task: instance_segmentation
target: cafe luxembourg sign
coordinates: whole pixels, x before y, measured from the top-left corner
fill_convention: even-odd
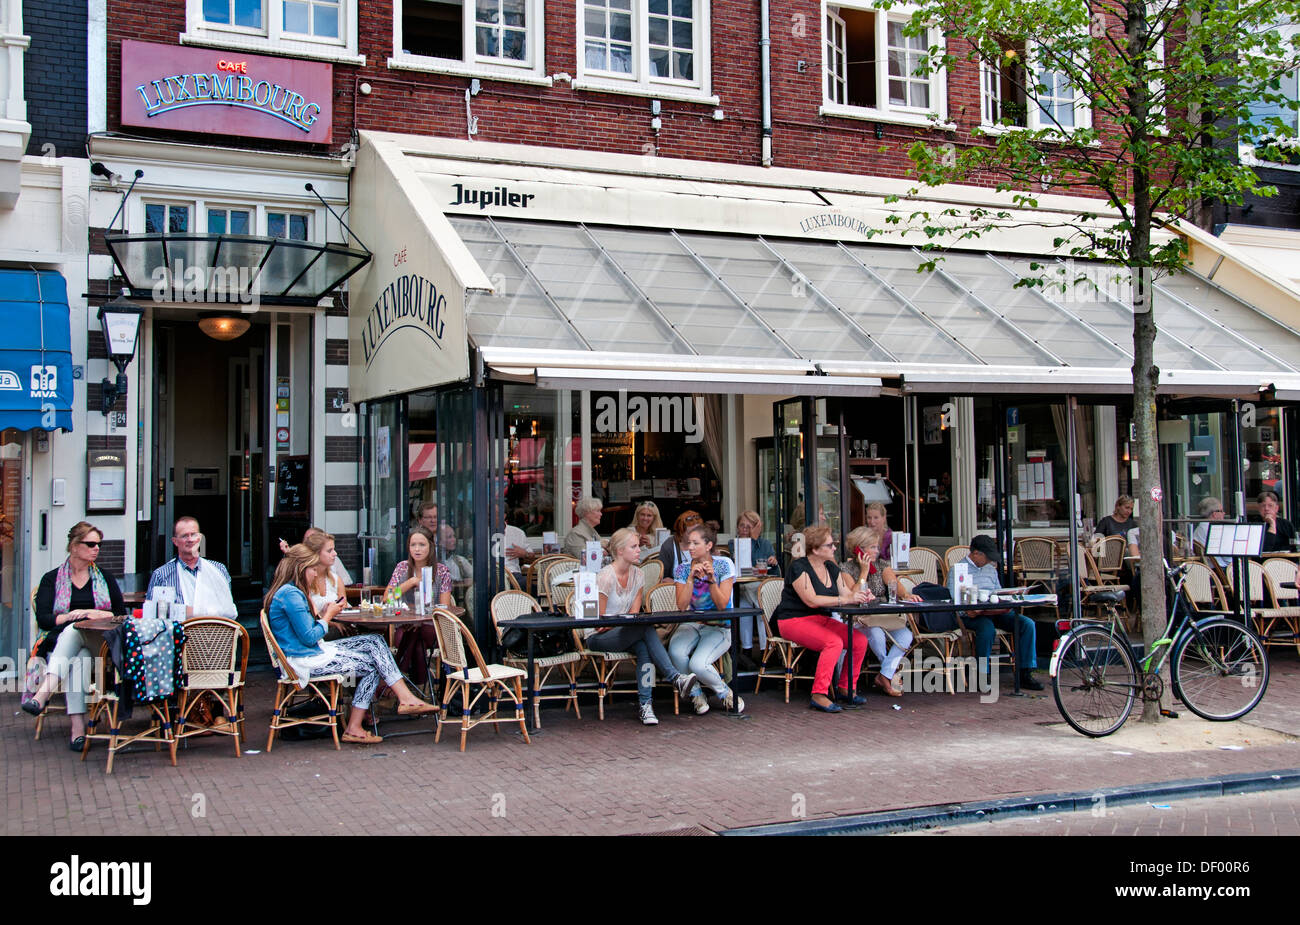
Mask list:
[[[332,123],[332,65],[322,63],[125,40],[122,44],[122,124],[151,128],[324,143],[330,142]]]

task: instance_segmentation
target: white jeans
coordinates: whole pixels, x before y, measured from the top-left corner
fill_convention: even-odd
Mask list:
[[[84,714],[86,710],[86,696],[93,669],[93,657],[82,635],[74,626],[67,625],[59,635],[48,661],[47,674],[56,676],[62,681],[67,703],[67,712],[71,715]]]
[[[881,660],[880,674],[889,679],[893,678],[903,657],[911,646],[913,636],[911,630],[905,627],[886,632],[879,627],[870,627],[865,630],[871,651]],[[888,645],[892,638],[892,646]]]

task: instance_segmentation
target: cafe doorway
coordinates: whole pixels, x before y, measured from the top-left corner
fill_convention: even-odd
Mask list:
[[[157,318],[154,326],[152,428],[153,515],[148,536],[141,539],[136,570],[145,575],[176,554],[170,540],[174,519],[187,515],[197,517],[204,537],[202,556],[223,563],[230,573],[235,600],[258,597],[264,585],[268,543],[267,448],[273,445],[269,351],[273,325],[255,320],[239,335],[229,339],[215,339],[202,331],[190,312],[181,317]]]

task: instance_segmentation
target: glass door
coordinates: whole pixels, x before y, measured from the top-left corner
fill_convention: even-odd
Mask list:
[[[917,542],[921,545],[944,548],[958,542],[955,537],[953,497],[952,493],[954,402],[945,400],[938,396],[925,396],[914,399],[913,412],[916,416],[913,432],[919,436],[914,445],[916,457],[915,521],[917,525]]]
[[[405,416],[400,398],[367,403],[363,406],[364,462],[366,476],[365,521],[362,526],[362,538],[366,552],[363,557],[363,565],[373,565],[371,580],[376,585],[386,584],[398,559],[398,549],[404,545],[406,533],[406,512],[402,496],[405,485],[405,452],[407,443],[404,425]]]

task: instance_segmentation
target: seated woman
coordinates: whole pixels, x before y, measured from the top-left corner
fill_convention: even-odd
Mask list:
[[[892,531],[887,524],[887,510],[884,504],[880,502],[871,502],[866,505],[865,516],[865,526],[881,534],[879,550],[879,557],[886,560],[887,564],[892,565]],[[853,542],[845,538],[851,550],[854,546]]]
[[[660,546],[660,559],[663,564],[663,572],[666,578],[673,575],[678,565],[689,560],[690,556],[686,549],[687,541],[687,533],[690,528],[703,522],[701,515],[692,510],[685,510],[675,520],[671,535]]]
[[[773,615],[781,636],[818,653],[810,708],[830,713],[841,713],[841,708],[829,699],[830,684],[841,654],[847,645],[849,628],[830,617],[830,608],[868,602],[875,598],[870,591],[856,589],[849,585],[834,561],[835,546],[829,527],[818,525],[803,530],[806,557],[794,560],[786,576],[782,597]],[[855,689],[868,646],[855,642],[851,670],[852,683],[840,683],[840,687],[846,690]],[[865,699],[854,693],[852,703],[864,703]]]
[[[681,673],[674,666],[653,625],[639,624],[620,627],[609,627],[583,631],[587,648],[604,652],[632,652],[637,658],[637,679],[640,721],[645,725],[656,725],[658,721],[651,704],[654,675],[651,665],[658,669],[664,678],[677,687],[679,696],[686,698],[695,684],[695,674]],[[601,615],[637,614],[641,612],[644,590],[644,576],[638,565],[641,547],[637,531],[630,527],[617,530],[610,541],[615,560],[596,575]]]
[[[597,530],[603,515],[603,502],[597,497],[585,497],[579,501],[575,507],[574,514],[578,522],[562,540],[562,550],[564,554],[581,559],[586,549],[586,543],[592,541],[603,542]]]
[[[452,604],[450,571],[445,565],[434,561],[434,547],[432,534],[423,527],[412,528],[408,541],[408,559],[398,562],[390,578],[386,592],[386,600],[399,600],[414,610],[422,568],[434,567],[433,588],[437,607],[448,607]],[[432,623],[399,629],[394,637],[398,653],[398,663],[417,685],[425,685],[427,677],[427,665],[424,652],[438,646],[436,630]]]
[[[640,546],[647,551],[653,550],[656,544],[657,530],[664,528],[660,512],[655,502],[647,500],[639,503],[636,507],[632,522],[629,527],[636,532]]]
[[[762,536],[762,520],[756,511],[748,510],[738,515],[736,523],[736,539],[747,538],[751,540],[751,561],[754,566],[767,568],[770,576],[780,576],[780,564],[771,541]],[[767,646],[767,628],[762,615],[741,618],[739,629],[742,662],[749,658],[747,652],[753,648],[755,623],[757,624],[760,650]],[[759,606],[755,596],[757,584],[743,586],[740,590],[740,598],[745,606]],[[749,664],[747,668],[757,668],[756,664]]]
[[[80,752],[84,744],[86,695],[92,675],[94,655],[74,625],[78,621],[127,614],[120,589],[112,575],[100,569],[96,564],[102,540],[102,531],[83,520],[68,531],[67,558],[64,563],[42,577],[35,599],[35,615],[38,626],[45,634],[33,648],[33,657],[48,658],[47,672],[33,697],[22,702],[21,709],[33,715],[40,715],[59,683],[63,682],[71,728],[70,749]]]
[[[691,559],[679,563],[673,572],[678,610],[709,611],[730,609],[735,567],[729,559],[712,556],[717,534],[709,525],[699,524],[687,530],[687,549]],[[731,633],[728,626],[717,626],[692,622],[679,625],[669,640],[668,653],[674,665],[680,673],[692,672],[702,684],[713,690],[724,708],[742,713],[744,701],[732,691],[712,665],[730,646]],[[707,713],[709,706],[698,682],[690,694],[696,714]]]
[[[852,584],[870,591],[875,598],[885,599],[890,588],[897,588],[897,576],[882,554],[883,540],[881,532],[865,526],[854,529],[845,540],[853,556],[841,564],[842,572]],[[886,695],[896,697],[903,696],[894,686],[894,679],[902,659],[910,647],[913,640],[911,629],[905,627],[887,632],[878,626],[865,627],[870,650],[881,660],[881,668],[874,683]],[[922,600],[918,595],[898,593],[899,600],[914,601]],[[847,697],[848,691],[840,691]]]
[[[315,612],[332,620],[346,607],[345,583],[338,577],[337,568],[341,567],[337,555],[334,536],[314,527],[310,527],[304,534],[303,544],[313,551],[319,557],[321,566],[316,584],[310,590],[311,603]]]
[[[1094,536],[1127,536],[1129,530],[1137,526],[1132,517],[1134,506],[1134,499],[1130,496],[1122,494],[1117,499],[1114,506],[1113,513],[1100,519],[1095,527]]]
[[[438,708],[415,697],[408,688],[383,638],[375,634],[357,635],[331,641],[323,641],[330,624],[329,616],[317,617],[311,606],[309,591],[325,568],[319,557],[306,546],[299,544],[291,547],[277,568],[271,589],[264,600],[271,632],[294,671],[303,678],[337,674],[353,676],[357,681],[343,741],[356,744],[376,744],[383,739],[364,730],[362,721],[380,684],[386,684],[397,698],[399,715],[433,714]]]

